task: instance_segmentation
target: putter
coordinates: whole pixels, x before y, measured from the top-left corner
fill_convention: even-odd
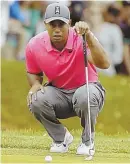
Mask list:
[[[91,126],[91,119],[90,108],[89,93],[88,78],[88,61],[87,54],[86,41],[86,37],[84,33],[83,38],[83,46],[84,60],[85,69],[86,81],[86,87],[87,97],[87,101],[88,107],[87,105],[88,109],[88,116],[89,130],[90,140],[90,144],[92,147],[92,141],[91,137],[92,139]],[[91,160],[94,154],[93,148],[91,147],[90,147],[89,154],[90,155],[86,158],[84,159],[87,160]],[[85,111],[85,121],[87,124],[87,114]],[[85,132],[87,130],[85,125]]]

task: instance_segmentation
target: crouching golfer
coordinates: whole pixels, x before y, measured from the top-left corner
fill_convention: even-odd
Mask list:
[[[44,21],[47,31],[39,34],[31,39],[28,44],[26,48],[26,61],[27,75],[29,83],[31,88],[28,94],[27,99],[29,108],[35,117],[44,127],[48,133],[51,138],[53,139],[53,143],[50,148],[50,152],[55,152],[60,153],[67,152],[69,145],[73,142],[73,137],[65,127],[60,123],[58,119],[64,119],[75,116],[79,116],[81,120],[81,125],[83,128],[81,144],[77,149],[77,154],[88,155],[90,147],[90,141],[89,126],[85,118],[84,112],[87,109],[87,104],[86,79],[84,62],[83,49],[83,44],[82,35],[85,34],[87,42],[88,68],[88,77],[90,97],[91,122],[92,136],[91,140],[93,145],[91,145],[94,150],[94,139],[95,125],[97,116],[104,104],[104,99],[105,91],[102,86],[98,81],[98,75],[96,71],[95,66],[102,69],[107,69],[110,65],[106,54],[104,50],[98,41],[94,36],[90,30],[86,22],[78,21],[72,29],[70,26],[70,14],[69,9],[65,6],[59,3],[51,3],[47,8],[45,14],[45,19]],[[48,79],[48,84],[43,86],[42,84],[43,78],[44,74]]]

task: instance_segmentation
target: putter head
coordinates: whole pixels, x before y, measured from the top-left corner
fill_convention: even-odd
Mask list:
[[[91,160],[92,160],[95,152],[95,150],[91,149],[89,151],[89,156],[88,156],[84,159],[88,161]]]

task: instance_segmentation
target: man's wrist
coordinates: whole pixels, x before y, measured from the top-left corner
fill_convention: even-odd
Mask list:
[[[98,40],[93,33],[89,30],[86,34],[86,41],[91,41],[89,42],[96,40],[94,41],[98,41]]]
[[[85,33],[86,37],[87,38],[93,33],[89,30]]]
[[[40,85],[38,84],[42,85],[41,84],[39,80],[36,80],[32,85],[32,86],[36,85]]]

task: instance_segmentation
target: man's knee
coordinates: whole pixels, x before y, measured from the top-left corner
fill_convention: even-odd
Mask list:
[[[81,111],[87,110],[88,102],[88,94],[87,89],[85,84],[84,86],[83,86],[76,90],[75,94],[74,94],[72,102],[73,102],[73,105],[76,110],[83,110]],[[90,107],[96,107],[97,109],[98,104],[98,100],[96,96],[96,92],[95,94],[94,89],[92,85],[89,85],[89,99]]]
[[[50,103],[48,98],[47,98],[46,94],[41,92],[42,91],[38,91],[37,93],[37,97],[36,101],[34,95],[32,95],[32,102],[30,106],[31,112],[37,112],[35,113],[43,112],[43,113],[47,111],[47,108],[52,108],[52,107],[51,103]]]
[[[90,106],[95,107],[93,106],[97,107],[98,105],[98,98],[96,93],[97,92],[93,90],[93,88],[90,87],[89,90],[90,90],[89,95]],[[91,89],[92,89],[92,90],[91,90]]]
[[[87,91],[86,91],[84,86],[83,86],[79,88],[78,88],[74,94],[72,99],[73,107],[78,116],[81,117],[82,116],[82,112],[86,109],[87,105]]]

